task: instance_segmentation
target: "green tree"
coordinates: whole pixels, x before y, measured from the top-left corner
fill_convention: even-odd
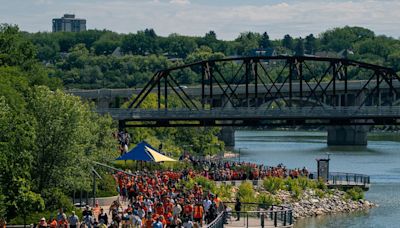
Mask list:
[[[38,121],[35,129],[37,137],[35,141],[36,148],[33,152],[34,157],[32,178],[38,191],[41,191],[46,188],[58,187],[71,190],[77,187],[75,182],[80,182],[84,186],[89,187],[90,175],[91,160],[101,156],[95,152],[98,150],[105,154],[111,152],[105,152],[99,145],[98,139],[99,131],[105,131],[110,134],[110,125],[103,124],[101,130],[97,123],[104,117],[99,117],[93,113],[88,105],[81,102],[79,98],[66,94],[59,90],[53,92],[44,87],[38,87],[33,90],[32,97],[29,101],[29,109],[32,115]]]
[[[247,32],[245,33],[241,33],[238,38],[235,39],[236,48],[237,54],[242,55],[251,55],[253,51],[259,47],[259,42],[261,37],[259,33]]]
[[[268,34],[266,33],[268,32],[264,32],[260,40],[259,45],[262,49],[266,49],[274,47],[273,46]]]
[[[311,34],[307,36],[306,36],[304,44],[304,52],[311,55],[315,54],[315,53],[317,49],[317,39],[313,36],[315,35]]]
[[[286,35],[285,35],[282,41],[282,46],[290,50],[294,49],[293,48],[293,38],[288,34]]]
[[[33,62],[36,55],[36,50],[34,45],[30,42],[23,38],[17,26],[13,26],[6,24],[0,24],[0,66],[18,66],[26,68],[31,66],[32,62]]]
[[[294,51],[295,51],[295,55],[299,56],[303,56],[305,52],[304,47],[304,42],[302,38],[299,38],[296,44]]]

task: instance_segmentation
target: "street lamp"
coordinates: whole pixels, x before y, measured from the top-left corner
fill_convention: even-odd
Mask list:
[[[248,149],[246,147],[242,147],[238,149],[239,151],[239,157],[238,155],[239,162],[240,164],[241,153],[241,149]]]

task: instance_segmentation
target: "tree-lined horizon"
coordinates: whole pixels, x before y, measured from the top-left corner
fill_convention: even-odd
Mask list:
[[[128,34],[120,34],[106,30],[92,30],[76,33],[27,33],[23,33],[37,48],[36,58],[44,64],[51,70],[50,76],[61,79],[66,88],[81,88],[85,89],[104,88],[123,88],[140,87],[147,82],[156,71],[172,66],[195,62],[200,60],[222,58],[233,56],[248,56],[259,55],[258,51],[263,51],[267,55],[273,53],[277,55],[312,55],[343,58],[342,57],[394,68],[396,71],[400,71],[400,40],[382,35],[377,35],[367,28],[346,26],[346,27],[330,29],[317,35],[311,34],[305,37],[292,37],[289,33],[280,39],[270,40],[268,33],[245,32],[238,34],[237,38],[231,41],[220,40],[214,31],[210,31],[203,36],[188,36],[171,33],[168,37],[160,36],[151,28]],[[196,84],[198,80],[193,76],[193,72],[189,72],[180,78],[181,83],[190,85]]]

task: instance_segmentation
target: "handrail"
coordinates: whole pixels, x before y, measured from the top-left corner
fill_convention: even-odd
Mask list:
[[[225,217],[225,212],[223,211],[218,214],[218,215],[211,223],[207,224],[206,228],[223,228]]]
[[[303,117],[309,119],[327,119],[348,118],[357,119],[381,117],[400,118],[400,107],[396,106],[386,106],[374,107],[366,106],[362,107],[354,106],[348,107],[289,107],[278,109],[252,108],[216,108],[208,110],[197,110],[179,109],[159,110],[137,109],[114,109],[110,108],[106,109],[97,109],[96,111],[100,114],[111,114],[114,118],[118,118],[134,120],[138,120],[149,119],[149,120],[166,119],[170,120],[207,118],[222,119],[249,118],[266,118],[273,119],[296,118]]]

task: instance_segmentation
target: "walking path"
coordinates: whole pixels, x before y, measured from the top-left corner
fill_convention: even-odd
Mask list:
[[[244,218],[239,221],[236,221],[233,217],[232,220],[228,220],[228,224],[224,225],[225,228],[229,228],[248,227],[262,227],[261,224],[261,219],[259,218],[249,217],[248,219]],[[264,227],[275,227],[273,221],[265,219],[264,220]],[[276,227],[293,227],[293,225],[289,225],[285,226],[280,222],[279,221]]]

